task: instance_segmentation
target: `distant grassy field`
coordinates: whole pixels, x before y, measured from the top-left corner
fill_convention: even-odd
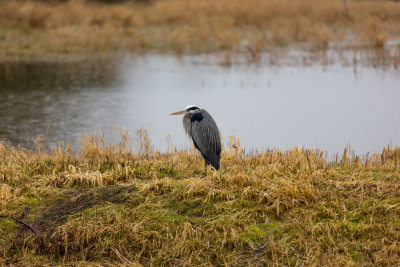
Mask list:
[[[223,51],[246,54],[252,61],[257,61],[261,53],[266,52],[272,53],[276,48],[294,45],[313,50],[324,50],[328,48],[372,49],[382,49],[391,43],[399,41],[400,31],[400,2],[380,0],[335,0],[329,1],[307,0],[249,0],[245,2],[238,0],[185,0],[156,0],[146,4],[131,1],[114,4],[103,4],[91,1],[73,0],[57,2],[2,0],[0,11],[0,56],[4,57],[58,55],[114,51],[196,53]],[[398,44],[394,54],[398,63],[400,60]]]
[[[171,146],[167,154],[154,151],[145,131],[139,130],[138,135],[138,152],[133,152],[125,133],[120,143],[108,144],[96,136],[86,136],[82,141],[82,147],[78,154],[72,153],[67,145],[46,152],[39,139],[35,150],[27,150],[0,144],[0,265],[39,266],[67,265],[72,266],[121,266],[160,265],[164,266],[217,265],[252,266],[256,265],[287,266],[379,266],[398,265],[400,258],[400,149],[384,148],[382,153],[359,157],[351,154],[347,147],[341,156],[328,160],[322,151],[293,148],[287,151],[272,150],[250,155],[244,153],[237,139],[231,138],[222,155],[222,168],[220,172],[210,171],[205,179],[200,178],[203,166],[202,157],[193,151],[177,151]]]

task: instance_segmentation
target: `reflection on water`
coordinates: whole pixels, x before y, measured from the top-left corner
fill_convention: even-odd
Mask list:
[[[110,60],[56,63],[0,63],[0,139],[7,139],[13,144],[32,145],[33,136],[40,135],[50,147],[63,140],[78,146],[78,137],[93,130],[106,132],[106,137],[111,138],[110,128],[125,127],[132,135],[140,125],[148,129],[155,148],[165,150],[167,145],[166,138],[169,133],[175,145],[186,148],[190,143],[183,131],[180,117],[167,115],[190,104],[205,108],[212,114],[224,136],[235,135],[240,137],[241,144],[246,150],[274,148],[286,149],[293,146],[320,147],[332,153],[340,151],[350,142],[356,153],[380,150],[386,144],[400,145],[400,104],[400,75],[394,71],[381,71],[371,68],[358,68],[356,75],[353,68],[336,65],[325,67],[318,66],[304,67],[238,66],[224,68],[212,63],[205,63],[202,57],[186,57],[180,60],[172,56],[141,56],[136,58],[125,58],[121,60]]]
[[[7,139],[13,144],[32,145],[33,137],[40,135],[50,145],[56,144],[60,141],[77,142],[79,137],[83,132],[103,125],[102,118],[105,111],[103,107],[107,103],[108,95],[117,92],[114,88],[117,84],[117,76],[115,62],[107,60],[96,62],[71,62],[61,63],[57,62],[51,63],[36,62],[36,63],[10,62],[0,63],[0,103],[0,139]]]

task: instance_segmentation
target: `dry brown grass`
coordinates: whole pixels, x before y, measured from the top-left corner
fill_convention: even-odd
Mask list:
[[[251,59],[257,62],[261,53],[270,52],[275,47],[282,47],[294,44],[313,49],[325,49],[345,46],[362,48],[369,47],[381,49],[385,47],[388,41],[399,41],[400,29],[400,3],[392,1],[363,1],[357,0],[349,1],[345,7],[343,0],[328,1],[306,0],[250,0],[245,2],[237,0],[200,1],[196,0],[159,0],[147,5],[129,2],[110,5],[74,0],[56,4],[28,1],[6,0],[1,3],[0,16],[0,50],[2,55],[58,54],[100,51],[132,51],[143,52],[152,51],[195,52],[232,51],[248,54]]]
[[[72,153],[68,146],[61,145],[50,151],[44,150],[39,139],[35,150],[11,147],[0,143],[0,167],[2,171],[0,190],[0,233],[3,237],[0,242],[0,264],[33,265],[115,266],[166,265],[180,266],[203,265],[294,265],[343,266],[396,265],[400,259],[400,204],[400,148],[384,148],[382,152],[367,156],[352,155],[350,146],[332,160],[328,160],[325,151],[294,148],[287,151],[272,150],[251,154],[243,153],[238,138],[230,137],[222,155],[221,172],[209,171],[208,177],[201,178],[203,163],[201,158],[194,150],[178,151],[172,148],[165,154],[153,149],[144,128],[137,132],[138,151],[133,151],[126,132],[122,134],[121,143],[110,144],[95,133],[82,139],[82,149],[77,153]],[[12,220],[12,216],[32,225],[36,233]]]

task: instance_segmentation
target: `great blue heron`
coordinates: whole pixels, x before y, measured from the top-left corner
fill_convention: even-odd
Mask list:
[[[205,170],[203,176],[206,176],[207,165],[211,165],[218,171],[220,167],[221,147],[221,142],[219,133],[218,128],[215,122],[209,113],[205,110],[192,105],[188,105],[185,110],[177,112],[172,113],[169,115],[174,115],[185,114],[183,118],[183,125],[186,132],[188,136],[192,138],[194,145],[201,153],[205,161]]]

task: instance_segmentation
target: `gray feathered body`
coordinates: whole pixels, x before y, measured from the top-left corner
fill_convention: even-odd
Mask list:
[[[219,133],[218,128],[215,122],[211,116],[207,111],[203,109],[199,109],[194,113],[187,113],[183,118],[183,125],[186,132],[192,139],[196,148],[200,151],[206,163],[213,166],[218,171],[220,167],[221,147],[221,142]]]

